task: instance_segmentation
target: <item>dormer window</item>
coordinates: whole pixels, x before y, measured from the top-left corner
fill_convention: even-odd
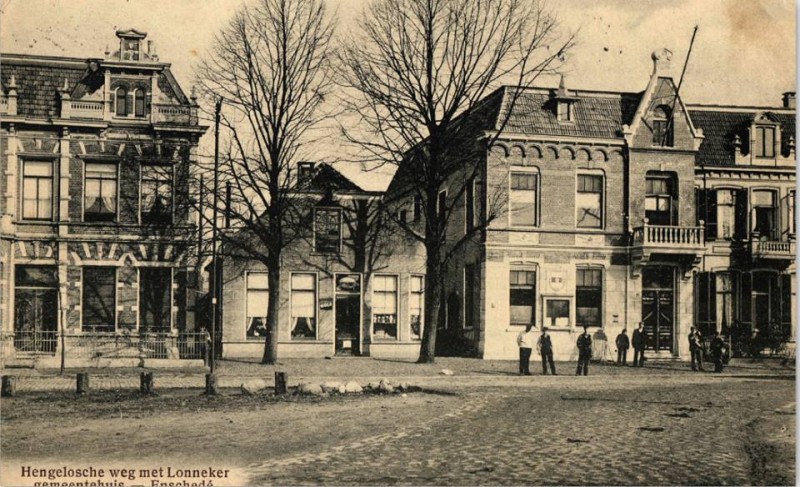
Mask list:
[[[115,91],[116,99],[116,105],[115,112],[116,116],[128,116],[127,95],[127,91],[124,87],[120,87]]]
[[[775,158],[775,126],[756,126],[755,149],[757,157],[770,158]]]
[[[572,109],[572,102],[559,100],[557,103],[557,118],[559,122],[573,122]]]
[[[672,147],[673,145],[673,133],[674,133],[670,107],[662,105],[656,108],[653,113],[652,125],[653,129],[653,145]]]
[[[123,44],[123,48],[122,57],[123,60],[129,60],[138,61],[140,58],[140,41],[137,39],[125,39],[122,44]]]
[[[313,177],[314,167],[314,162],[299,162],[298,165],[298,184],[309,184]]]

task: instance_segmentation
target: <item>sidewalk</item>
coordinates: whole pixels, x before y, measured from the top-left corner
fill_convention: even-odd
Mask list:
[[[276,365],[262,365],[254,361],[220,360],[217,367],[219,388],[237,388],[246,380],[261,379],[271,386],[276,371],[287,372],[290,387],[306,381],[322,382],[326,380],[354,380],[364,382],[386,378],[411,382],[417,385],[505,386],[538,383],[543,380],[562,380],[573,376],[576,364],[572,362],[558,362],[555,367],[560,377],[540,376],[540,362],[531,363],[533,377],[520,377],[517,373],[517,363],[513,361],[490,361],[468,358],[437,358],[435,364],[417,364],[411,361],[380,359],[361,357],[337,357],[330,359],[283,359]],[[91,390],[109,390],[138,389],[140,372],[153,371],[156,389],[204,389],[206,369],[202,368],[192,370],[125,368],[101,369],[68,369],[62,376],[57,369],[4,369],[1,374],[17,376],[17,391],[74,391],[76,372],[89,372]],[[642,368],[603,363],[591,363],[590,377],[607,377],[611,379],[641,379],[655,377],[695,381],[723,377],[792,379],[795,375],[794,363],[784,366],[779,359],[766,358],[759,361],[736,359],[720,374],[692,372],[687,362],[652,362]],[[445,376],[440,373],[444,369],[452,370],[454,376]]]

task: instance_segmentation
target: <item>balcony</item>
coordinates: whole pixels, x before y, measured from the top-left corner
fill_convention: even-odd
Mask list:
[[[104,102],[100,101],[76,101],[68,100],[70,105],[68,109],[71,118],[95,120],[102,120],[104,117]]]
[[[194,107],[176,105],[154,104],[152,107],[152,123],[177,124],[185,125],[197,123],[196,119],[197,115],[193,113]]]
[[[633,234],[632,255],[636,270],[641,265],[655,260],[671,262],[676,262],[685,266],[685,270],[688,270],[699,261],[704,250],[705,243],[704,232],[704,226],[684,226],[650,225],[645,218],[644,225],[633,228]]]
[[[753,261],[759,260],[780,261],[791,261],[795,259],[796,251],[796,243],[793,234],[788,241],[780,241],[763,238],[757,233],[751,234],[749,245],[751,256]]]

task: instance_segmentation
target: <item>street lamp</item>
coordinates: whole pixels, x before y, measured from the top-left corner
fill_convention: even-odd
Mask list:
[[[210,371],[213,376],[216,369],[216,354],[219,301],[219,277],[217,244],[219,193],[219,132],[221,109],[223,101],[222,97],[218,97],[215,101],[215,138],[214,161],[213,206],[212,229],[212,270],[213,274],[212,293],[211,354],[210,367]]]

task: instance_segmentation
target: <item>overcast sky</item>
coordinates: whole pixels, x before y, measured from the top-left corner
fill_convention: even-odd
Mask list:
[[[578,41],[565,66],[569,87],[618,91],[641,91],[645,87],[652,68],[650,52],[665,46],[673,51],[674,77],[679,77],[694,25],[700,26],[681,92],[686,102],[778,106],[782,92],[796,90],[796,3],[792,0],[638,0],[549,0],[566,30],[579,30]],[[174,73],[188,93],[192,83],[192,66],[213,42],[214,36],[242,0],[0,0],[0,52],[93,57],[102,57],[106,44],[115,49],[115,29],[132,27],[148,32],[148,39],[155,41],[161,60],[172,63]],[[328,0],[345,31],[354,22],[367,0]]]

